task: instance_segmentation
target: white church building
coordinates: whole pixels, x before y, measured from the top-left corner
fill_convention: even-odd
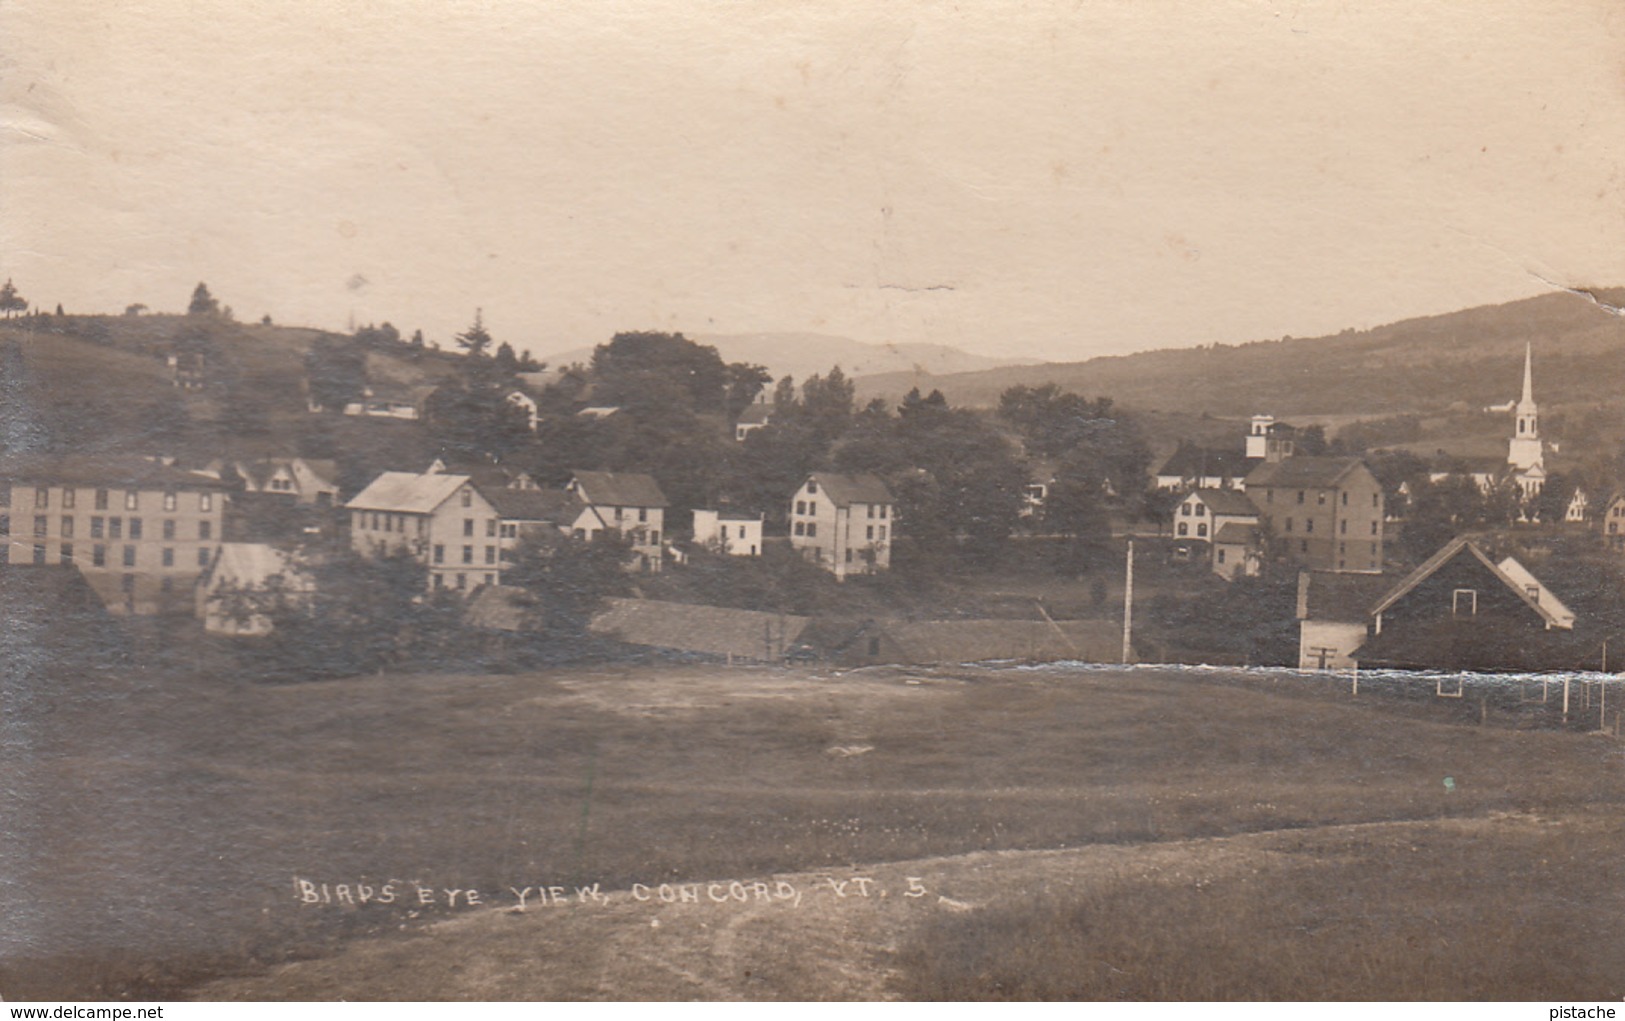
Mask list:
[[[1522,395],[1514,408],[1514,431],[1509,443],[1507,462],[1510,470],[1509,476],[1527,502],[1539,495],[1547,479],[1544,463],[1544,445],[1539,433],[1538,408],[1533,396],[1532,375],[1532,345],[1526,344],[1526,356],[1524,368]]]

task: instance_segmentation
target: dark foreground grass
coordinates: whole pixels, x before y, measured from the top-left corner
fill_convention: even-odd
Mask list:
[[[1120,879],[1083,893],[1023,898],[967,915],[939,918],[912,936],[899,955],[898,996],[924,1000],[1540,1000],[1617,1001],[1625,992],[1625,872],[1618,851],[1625,829],[1617,815],[1600,825],[1449,825],[1353,840],[1344,835],[1308,835],[1276,842],[1289,855],[1267,854],[1237,874],[1181,880]]]
[[[1175,672],[867,672],[842,676],[654,667],[499,677],[390,676],[264,688],[219,678],[68,679],[3,694],[0,990],[6,997],[175,997],[202,980],[330,951],[355,937],[411,933],[446,907],[313,908],[299,903],[297,881],[380,884],[392,879],[481,892],[489,905],[513,886],[733,878],[987,850],[1150,842],[1336,823],[1478,815],[1489,811],[1619,805],[1618,744],[1600,738],[1443,725],[1190,681]]]

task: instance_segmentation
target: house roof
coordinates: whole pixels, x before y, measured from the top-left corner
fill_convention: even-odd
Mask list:
[[[1158,476],[1171,476],[1181,478],[1203,478],[1207,477],[1240,478],[1246,475],[1255,462],[1247,458],[1243,449],[1221,448],[1210,448],[1185,445],[1175,450],[1158,471]]]
[[[1517,579],[1504,571],[1468,537],[1460,536],[1448,543],[1417,568],[1377,602],[1371,611],[1373,616],[1384,612],[1416,588],[1458,555],[1465,553],[1477,559],[1485,569],[1517,595],[1551,627],[1567,629],[1572,627],[1575,618],[1570,613],[1566,622],[1555,609],[1529,593]],[[1566,608],[1554,599],[1557,608],[1566,612]]]
[[[1198,497],[1216,515],[1257,517],[1259,512],[1252,500],[1241,491],[1230,489],[1202,488],[1194,491],[1191,496]]]
[[[606,600],[606,608],[594,618],[590,626],[593,632],[629,644],[677,651],[760,660],[776,660],[801,636],[811,619],[801,616],[661,601],[617,598]]]
[[[390,471],[381,473],[344,506],[348,508],[424,514],[431,513],[470,479],[466,475],[443,473],[422,474]]]
[[[493,488],[480,487],[480,491],[493,505],[502,519],[510,521],[541,521],[559,525],[566,525],[575,520],[585,505],[575,494],[556,490],[516,490],[503,487]]]
[[[890,504],[894,502],[893,497],[883,481],[873,474],[845,475],[833,473],[819,472],[811,474],[810,479],[816,482],[838,507],[847,507],[854,503],[873,504]]]
[[[227,486],[218,478],[169,466],[157,461],[134,456],[65,454],[61,455],[20,455],[0,456],[0,480],[15,484],[47,484],[98,487],[130,486],[164,488],[221,489]]]
[[[648,474],[589,471],[574,471],[572,475],[573,484],[587,503],[604,506],[641,507],[665,507],[669,504],[655,479]]]
[[[1245,481],[1246,488],[1261,487],[1313,488],[1334,488],[1364,463],[1358,458],[1320,457],[1292,457],[1284,460],[1260,464],[1247,475]]]
[[[244,588],[263,587],[272,576],[281,576],[285,585],[291,590],[308,590],[314,584],[309,575],[299,569],[294,559],[289,553],[263,543],[222,543],[218,547],[202,582],[207,588],[227,581]]]
[[[1555,626],[1567,629],[1572,628],[1576,618],[1574,613],[1570,610],[1541,582],[1520,562],[1509,555],[1497,564],[1502,573],[1528,593],[1532,587],[1535,591],[1535,599],[1541,605],[1551,610],[1557,621]]]
[[[1363,622],[1370,618],[1373,606],[1393,584],[1392,576],[1323,571],[1302,571],[1299,575],[1297,606],[1297,619],[1349,622]]]
[[[1215,532],[1212,538],[1213,544],[1236,545],[1249,545],[1255,541],[1258,533],[1258,527],[1241,522],[1227,522]]]
[[[773,406],[766,403],[753,403],[745,408],[735,422],[740,425],[766,425],[773,414]]]

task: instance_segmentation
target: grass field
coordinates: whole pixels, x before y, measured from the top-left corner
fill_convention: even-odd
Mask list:
[[[166,676],[29,685],[4,691],[0,983],[5,998],[174,996],[299,998],[906,997],[1255,998],[1620,997],[1625,925],[1617,850],[1625,819],[1619,742],[1596,736],[1466,726],[1206,682],[1174,671],[1004,670],[797,672],[640,667],[498,677],[386,676],[276,687]],[[638,902],[633,884],[785,881],[812,899],[793,910],[753,892],[747,904]],[[297,882],[433,887],[435,904],[302,904]],[[608,901],[518,914],[510,888],[595,884]],[[889,898],[836,898],[827,880],[870,877]],[[446,890],[478,890],[482,905],[446,907]],[[908,899],[910,876],[929,892]]]

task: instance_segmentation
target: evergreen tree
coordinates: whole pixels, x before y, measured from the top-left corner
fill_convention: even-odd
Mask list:
[[[474,358],[482,357],[487,349],[493,342],[493,338],[483,325],[482,310],[477,308],[475,320],[469,329],[455,336],[456,342],[468,355]]]
[[[217,315],[220,311],[218,302],[211,294],[205,283],[199,282],[193,292],[188,308],[188,315]]]
[[[14,314],[27,311],[29,307],[27,299],[21,296],[18,292],[10,278],[8,278],[3,285],[0,285],[0,313],[6,318],[11,318]]]

